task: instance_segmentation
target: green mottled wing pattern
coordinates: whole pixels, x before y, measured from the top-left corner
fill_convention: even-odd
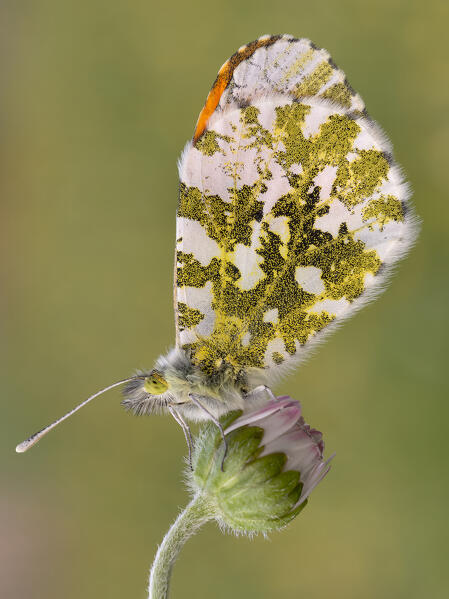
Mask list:
[[[290,94],[267,93],[247,105],[232,101],[230,89],[228,98],[212,117],[205,132],[195,144],[188,144],[180,162],[180,195],[177,219],[177,240],[175,294],[178,346],[189,350],[193,362],[209,375],[226,365],[232,373],[258,368],[281,372],[281,366],[300,360],[326,333],[352,314],[381,290],[391,268],[413,243],[416,229],[399,169],[392,161],[390,146],[373,123],[352,108],[318,97],[292,98]],[[279,76],[276,65],[265,59],[264,68],[271,77]],[[299,55],[294,67],[290,56],[290,73],[305,63]],[[318,69],[319,61],[310,66],[311,74]],[[279,42],[265,52],[274,52]]]

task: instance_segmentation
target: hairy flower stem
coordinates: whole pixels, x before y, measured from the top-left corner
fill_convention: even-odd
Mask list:
[[[151,569],[149,581],[149,599],[167,599],[168,595],[170,578],[174,562],[177,558],[180,551],[184,544],[204,523],[213,518],[213,514],[207,502],[201,493],[197,493],[191,501],[179,515],[168,531],[158,549]]]

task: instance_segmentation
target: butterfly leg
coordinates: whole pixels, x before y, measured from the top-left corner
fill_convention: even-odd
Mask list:
[[[169,405],[168,409],[170,413],[177,423],[179,424],[183,431],[188,448],[189,463],[191,470],[193,470],[192,461],[192,454],[193,442],[191,433],[190,428],[173,406]]]
[[[192,401],[196,405],[206,413],[212,421],[218,428],[220,431],[221,435],[224,445],[225,449],[221,464],[221,471],[224,471],[224,461],[226,457],[228,450],[228,446],[224,431],[218,419],[199,401],[195,395],[190,393],[189,396]]]

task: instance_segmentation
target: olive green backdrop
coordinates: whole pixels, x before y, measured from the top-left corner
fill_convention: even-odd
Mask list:
[[[265,33],[288,33],[309,38],[329,50],[395,144],[396,156],[410,179],[423,228],[418,244],[398,271],[388,291],[335,334],[310,361],[277,389],[302,401],[307,420],[325,433],[328,454],[337,452],[331,472],[314,493],[307,509],[288,529],[266,540],[226,537],[212,523],[187,544],[174,571],[172,598],[350,599],[447,597],[448,585],[448,397],[447,380],[449,203],[447,189],[449,151],[447,42],[448,4],[439,0],[365,2],[322,0],[187,2],[38,0],[20,2],[3,0],[0,18],[1,269],[0,273],[1,361],[0,596],[10,599],[144,598],[148,568],[162,535],[188,498],[180,478],[185,450],[182,432],[168,417],[134,418],[121,410],[119,392],[112,392],[74,417],[25,455],[14,454],[15,444],[101,387],[146,366],[173,343],[172,271],[177,185],[176,161],[192,130],[218,68],[239,46]]]

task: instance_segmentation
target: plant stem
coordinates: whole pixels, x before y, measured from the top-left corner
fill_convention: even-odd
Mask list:
[[[167,599],[172,568],[175,561],[182,547],[189,537],[193,535],[204,523],[213,518],[213,515],[207,503],[199,492],[179,515],[168,531],[159,547],[150,571],[149,586],[149,599]]]

